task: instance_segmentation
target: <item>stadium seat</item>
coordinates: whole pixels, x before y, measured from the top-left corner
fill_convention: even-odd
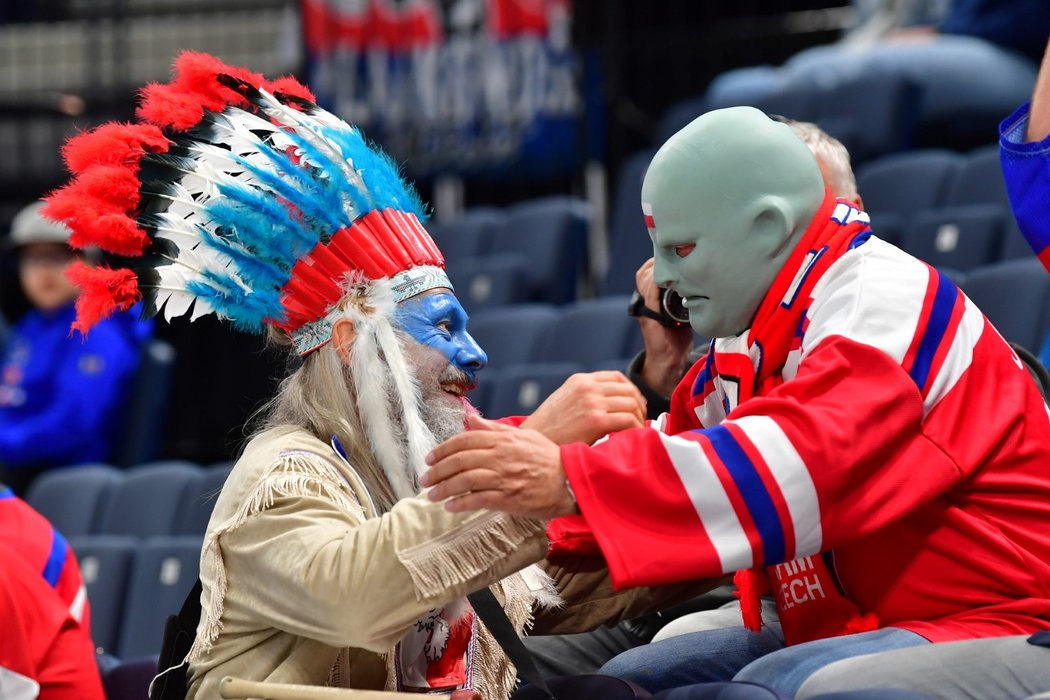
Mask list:
[[[200,477],[202,468],[189,462],[172,461],[153,463],[139,466],[127,471],[125,478],[116,488],[103,514],[98,530],[99,534],[129,535],[143,537],[173,534],[175,530],[186,493]]]
[[[809,120],[814,121],[829,134],[840,140],[848,150],[854,167],[880,156],[912,148],[918,136],[918,120],[919,88],[914,82],[900,75],[871,73],[859,75],[829,88],[816,88],[811,99],[812,115]],[[789,112],[783,112],[785,116],[793,117]]]
[[[233,466],[221,464],[206,468],[184,493],[184,500],[179,509],[178,521],[174,535],[195,535],[203,537],[216,500]]]
[[[507,209],[507,220],[493,235],[491,254],[518,254],[528,259],[528,291],[528,300],[560,304],[575,300],[577,286],[585,270],[589,221],[589,208],[584,201],[568,197],[553,196],[523,202]]]
[[[1050,276],[1035,257],[1011,260],[977,268],[968,273],[962,288],[967,295],[985,314],[1006,340],[1017,343],[1026,348],[1040,348],[1050,325]]]
[[[96,647],[106,653],[114,653],[117,646],[130,573],[138,545],[138,539],[130,536],[86,535],[69,538],[69,543],[77,557],[91,608],[91,635]]]
[[[645,150],[634,153],[622,162],[610,206],[611,218],[609,224],[609,263],[601,289],[602,294],[609,295],[631,294],[635,288],[635,272],[653,253],[653,245],[644,222],[641,206],[641,187],[645,173],[654,154],[655,150]]]
[[[58,531],[68,537],[91,534],[97,531],[104,512],[114,491],[124,478],[124,472],[108,465],[92,464],[47,471],[33,481],[27,491],[25,501],[46,517]]]
[[[680,100],[670,105],[659,118],[654,130],[653,145],[657,147],[661,145],[678,131],[702,114],[708,111],[711,107],[704,96],[699,96]]]
[[[1034,254],[1032,248],[1021,232],[1011,212],[1004,222],[1004,233],[1002,239],[1002,247],[999,255],[1000,260],[1007,260],[1030,257]]]
[[[965,156],[960,168],[948,190],[944,201],[944,205],[958,205],[987,204],[998,205],[1009,212],[1010,204],[1000,163],[999,146],[995,144],[973,150]]]
[[[446,265],[446,271],[465,309],[471,314],[481,310],[521,303],[528,300],[530,260],[522,254],[497,254],[485,256],[458,259],[450,258]]]
[[[506,216],[504,211],[495,207],[478,207],[464,210],[461,215],[449,220],[427,222],[426,228],[445,256],[446,260],[455,261],[466,258],[484,255],[490,251],[494,232],[504,223]]]
[[[504,369],[495,376],[490,378],[490,394],[487,403],[487,416],[498,417],[528,415],[570,376],[585,369],[582,364],[561,362],[518,365]]]
[[[878,221],[882,214],[891,214],[898,216],[905,222],[916,212],[941,206],[954,179],[965,160],[964,156],[950,151],[934,149],[926,149],[884,156],[857,169],[858,192],[863,197],[866,211],[871,214],[873,223]]]
[[[564,307],[549,332],[543,345],[538,349],[537,360],[541,362],[576,362],[587,365],[633,354],[640,346],[640,333],[636,319],[628,315],[629,296],[613,296],[581,301]]]
[[[936,267],[946,267],[965,272],[976,267],[996,262],[999,258],[1003,225],[1003,213],[999,205],[975,205],[924,211],[917,214],[902,233],[900,248]]]
[[[163,423],[173,365],[175,360],[175,351],[169,343],[159,339],[152,339],[142,348],[141,361],[134,380],[122,428],[117,441],[113,458],[115,464],[126,467],[143,463],[155,458],[162,437]]]
[[[202,540],[195,536],[149,538],[140,545],[132,570],[118,644],[118,656],[125,660],[158,654],[160,650],[164,624],[167,616],[178,611],[198,577]]]
[[[541,347],[547,334],[559,316],[558,308],[545,304],[526,304],[495,310],[487,310],[472,316],[467,329],[488,355],[490,368],[482,371],[482,378],[492,369],[536,361]]]

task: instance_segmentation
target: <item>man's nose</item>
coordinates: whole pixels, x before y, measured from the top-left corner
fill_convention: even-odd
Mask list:
[[[487,366],[488,358],[485,352],[469,333],[464,333],[464,337],[461,349],[457,356],[457,360],[460,365],[476,372]]]

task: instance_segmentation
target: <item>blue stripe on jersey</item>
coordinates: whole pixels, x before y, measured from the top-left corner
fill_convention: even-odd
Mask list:
[[[16,497],[10,487],[4,487],[0,492],[0,500],[9,499]]]
[[[853,237],[847,249],[852,250],[862,245],[868,241],[873,234],[872,228],[866,228]]]
[[[938,271],[934,270],[938,286],[925,331],[918,348],[909,374],[919,389],[923,391],[927,383],[934,356],[943,339],[958,297],[958,288]]]
[[[43,572],[43,576],[52,587],[56,587],[66,562],[67,554],[69,550],[68,543],[60,533],[52,527],[52,542],[50,552]]]
[[[769,565],[782,562],[785,557],[785,535],[780,519],[772,499],[754,465],[730,431],[723,426],[716,426],[702,431],[709,439],[718,457],[722,462],[738,487],[763,542],[764,564]]]

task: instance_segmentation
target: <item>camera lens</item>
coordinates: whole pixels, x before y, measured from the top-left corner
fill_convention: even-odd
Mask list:
[[[682,297],[671,289],[662,289],[661,302],[664,313],[676,322],[685,324],[689,323],[689,315],[687,310],[684,306]]]

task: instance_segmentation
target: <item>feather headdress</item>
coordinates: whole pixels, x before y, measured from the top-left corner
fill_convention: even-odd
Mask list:
[[[118,267],[73,266],[67,274],[80,288],[75,327],[85,331],[104,317],[144,299],[147,313],[172,317],[213,313],[232,322],[239,329],[261,333],[267,324],[286,330],[304,356],[330,338],[329,313],[346,292],[342,282],[351,274],[373,280],[390,278],[396,301],[448,283],[443,257],[420,223],[425,217],[422,203],[386,155],[365,141],[361,131],[315,105],[308,89],[289,77],[271,81],[244,69],[228,66],[207,54],[184,52],[176,59],[172,83],[148,85],[142,92],[137,124],[110,123],[72,138],[62,151],[75,179],[49,196],[45,213],[70,225],[74,247],[96,246],[123,258]]]

